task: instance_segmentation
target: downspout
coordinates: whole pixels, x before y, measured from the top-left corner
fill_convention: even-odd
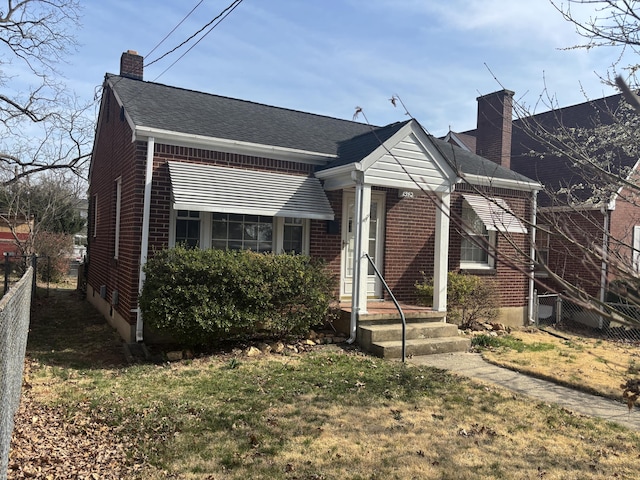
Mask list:
[[[147,261],[149,238],[150,208],[151,202],[152,179],[155,137],[149,137],[147,143],[146,169],[145,174],[145,182],[143,212],[142,231],[139,276],[139,285],[138,292],[141,294],[145,279],[144,267]],[[144,327],[141,309],[138,304],[137,311],[136,336],[136,342],[143,342],[143,327]]]
[[[362,211],[363,183],[363,173],[359,171],[353,171],[352,178],[356,184],[354,208],[354,243],[353,266],[352,293],[351,309],[350,328],[350,335],[346,342],[350,344],[356,342],[357,330],[357,324],[359,313],[360,279],[361,275],[361,225],[363,216]]]
[[[607,273],[608,254],[610,211],[607,209],[603,209],[604,216],[602,253],[601,274],[600,294],[599,298],[601,305],[604,304],[606,297]],[[599,328],[603,329],[604,319],[601,315]]]
[[[537,216],[537,199],[538,191],[535,189],[532,193],[531,230],[531,236],[530,255],[531,263],[530,267],[528,305],[528,318],[530,323],[535,323],[536,319],[533,318],[534,314],[535,267],[536,244]]]

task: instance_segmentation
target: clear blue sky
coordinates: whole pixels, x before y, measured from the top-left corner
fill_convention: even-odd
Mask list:
[[[571,25],[564,21],[547,0],[244,0],[237,9],[181,60],[156,80],[160,83],[350,120],[357,105],[363,108],[371,124],[382,125],[407,118],[387,100],[398,93],[412,114],[434,135],[444,135],[450,127],[457,132],[476,127],[476,97],[504,87],[516,91],[516,99],[533,106],[546,87],[562,107],[594,98],[616,92],[600,83],[594,72],[604,72],[617,53],[612,49],[560,50],[580,42]],[[85,3],[83,26],[77,33],[81,46],[64,69],[68,82],[81,98],[91,99],[106,73],[118,73],[120,53],[128,49],[137,50],[148,62],[180,43],[228,6],[232,0],[206,0],[152,55],[147,54],[197,4],[198,0],[109,0]],[[182,53],[184,49],[145,69],[145,80],[154,80]]]

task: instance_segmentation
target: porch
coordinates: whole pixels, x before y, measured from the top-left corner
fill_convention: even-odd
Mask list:
[[[461,335],[456,325],[446,322],[446,312],[435,311],[430,307],[426,307],[400,303],[401,307],[406,319],[406,355],[415,356],[454,352],[467,351],[470,347],[470,340]],[[357,342],[362,349],[382,358],[402,358],[402,324],[400,314],[392,301],[367,301],[367,311],[358,315],[356,334]],[[340,302],[341,314],[335,326],[339,331],[348,333],[352,316],[352,302]]]

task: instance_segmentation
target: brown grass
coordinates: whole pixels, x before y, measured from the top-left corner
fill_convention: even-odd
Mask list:
[[[640,467],[640,434],[600,420],[588,418],[494,387],[453,376],[431,368],[408,366],[369,357],[353,350],[319,348],[302,355],[249,358],[240,356],[232,366],[229,355],[208,355],[188,361],[155,365],[125,365],[118,339],[87,303],[68,290],[56,290],[49,298],[41,299],[32,327],[28,363],[31,388],[17,420],[9,478],[68,478],[181,479],[388,479],[567,479],[636,478]],[[42,425],[51,425],[47,411],[70,424],[63,429],[48,428],[44,439]],[[111,470],[103,452],[113,452],[110,461],[118,460],[118,470]],[[125,450],[126,458],[116,457]],[[537,340],[553,341],[545,336]]]
[[[520,352],[512,348],[495,348],[483,350],[482,354],[485,359],[495,364],[574,388],[618,400],[622,399],[622,385],[628,379],[637,378],[640,371],[640,347],[626,343],[586,337],[563,331],[559,332],[549,328],[549,332],[536,329],[527,329],[512,332],[511,336],[526,344],[531,345],[544,343],[553,345],[552,349],[544,350],[526,349]]]

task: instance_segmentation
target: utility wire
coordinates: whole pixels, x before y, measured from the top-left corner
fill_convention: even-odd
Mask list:
[[[202,4],[204,0],[200,0],[196,6],[171,30],[156,46],[154,46],[152,50],[145,55],[145,57],[147,57],[151,55],[170,35],[172,35],[179,26]]]
[[[189,38],[192,38],[199,33],[205,28],[210,25],[218,19],[217,23],[213,24],[208,31],[204,33],[202,37],[200,38],[188,49],[177,59],[153,80],[155,82],[159,78],[171,68],[199,43],[217,26],[231,13],[238,7],[243,0],[236,0],[219,15],[210,22],[198,32]],[[185,41],[180,45],[184,45]]]
[[[219,19],[221,20],[213,26],[210,30],[206,32],[204,36],[199,39],[196,45],[218,24],[242,2],[242,0],[235,0],[218,15],[196,32],[188,38],[175,47],[154,60],[146,64],[145,68],[159,61],[180,48],[190,41]],[[166,70],[158,76],[158,77],[166,72]],[[169,67],[170,69],[176,62]],[[194,47],[192,46],[187,52]],[[183,55],[178,60],[185,56]]]

